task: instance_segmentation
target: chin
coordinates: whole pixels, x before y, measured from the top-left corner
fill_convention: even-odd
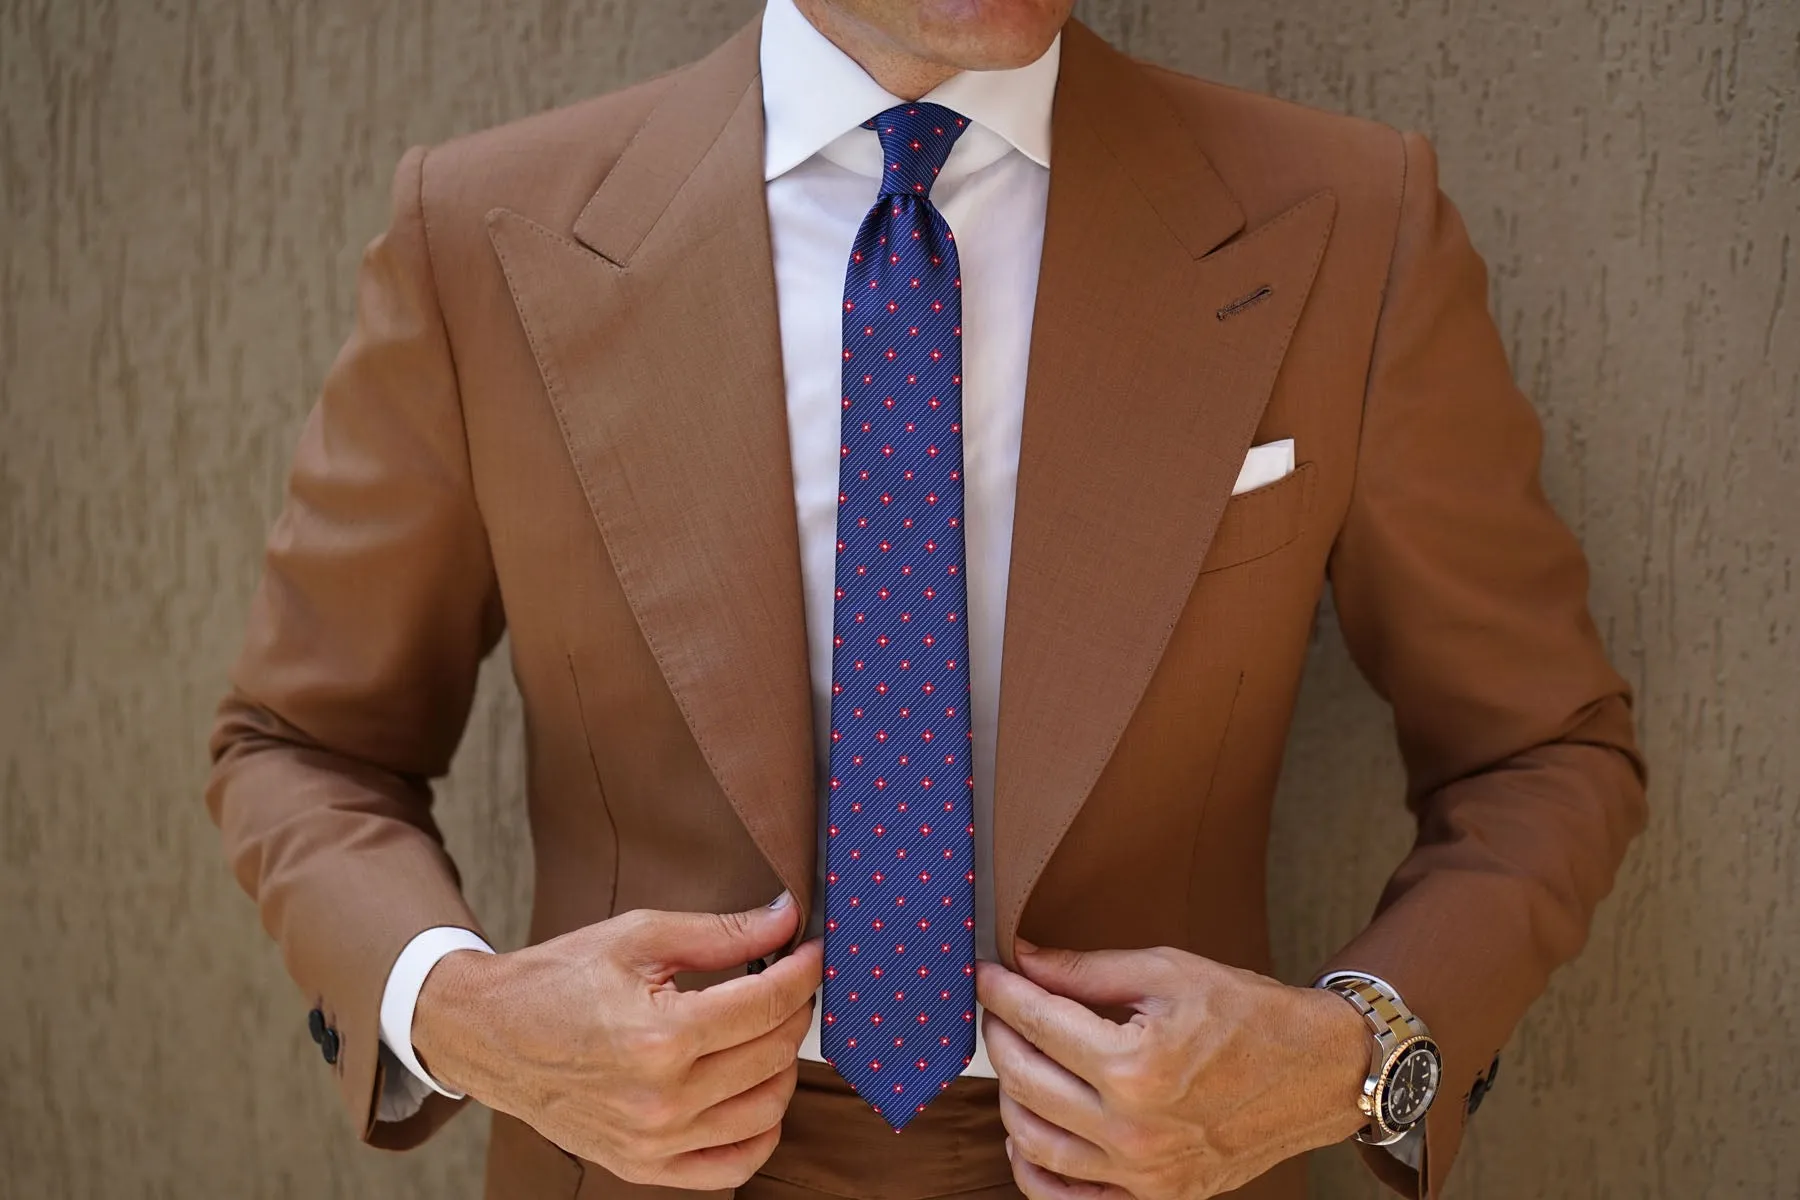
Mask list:
[[[913,52],[941,64],[963,70],[1001,70],[1026,66],[1042,55],[1070,14],[1074,0],[875,0],[889,19],[910,17],[904,34],[894,28]]]

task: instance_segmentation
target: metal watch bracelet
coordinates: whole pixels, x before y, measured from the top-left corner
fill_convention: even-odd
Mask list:
[[[1397,1127],[1387,1120],[1386,1093],[1396,1069],[1417,1048],[1428,1047],[1435,1063],[1437,1050],[1423,1022],[1407,1008],[1394,987],[1381,978],[1360,971],[1337,971],[1321,976],[1313,985],[1333,992],[1348,1001],[1366,1019],[1374,1038],[1370,1069],[1359,1095],[1359,1106],[1370,1123],[1354,1136],[1363,1143],[1380,1146],[1393,1144],[1415,1129],[1424,1117],[1423,1109],[1415,1118]],[[1435,1098],[1437,1069],[1433,1068],[1432,1098]]]

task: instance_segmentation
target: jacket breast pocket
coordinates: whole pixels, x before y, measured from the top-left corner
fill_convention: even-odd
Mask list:
[[[1304,530],[1310,512],[1317,474],[1314,464],[1307,461],[1279,480],[1230,498],[1200,572],[1204,574],[1238,566],[1275,553],[1293,542]]]

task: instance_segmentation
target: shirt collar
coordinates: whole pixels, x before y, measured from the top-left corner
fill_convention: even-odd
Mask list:
[[[760,58],[765,130],[764,181],[783,175],[873,115],[903,101],[885,90],[801,14],[791,0],[767,0],[760,37]],[[1035,62],[1009,71],[962,71],[928,93],[923,99],[945,105],[994,132],[1040,166],[1049,167],[1052,103],[1059,69],[1061,33]]]

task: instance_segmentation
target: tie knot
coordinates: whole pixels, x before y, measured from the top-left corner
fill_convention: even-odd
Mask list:
[[[919,101],[893,106],[865,122],[864,127],[878,132],[884,154],[884,168],[881,195],[905,194],[928,198],[933,184],[957,139],[967,127],[968,119],[950,108],[934,103]]]

